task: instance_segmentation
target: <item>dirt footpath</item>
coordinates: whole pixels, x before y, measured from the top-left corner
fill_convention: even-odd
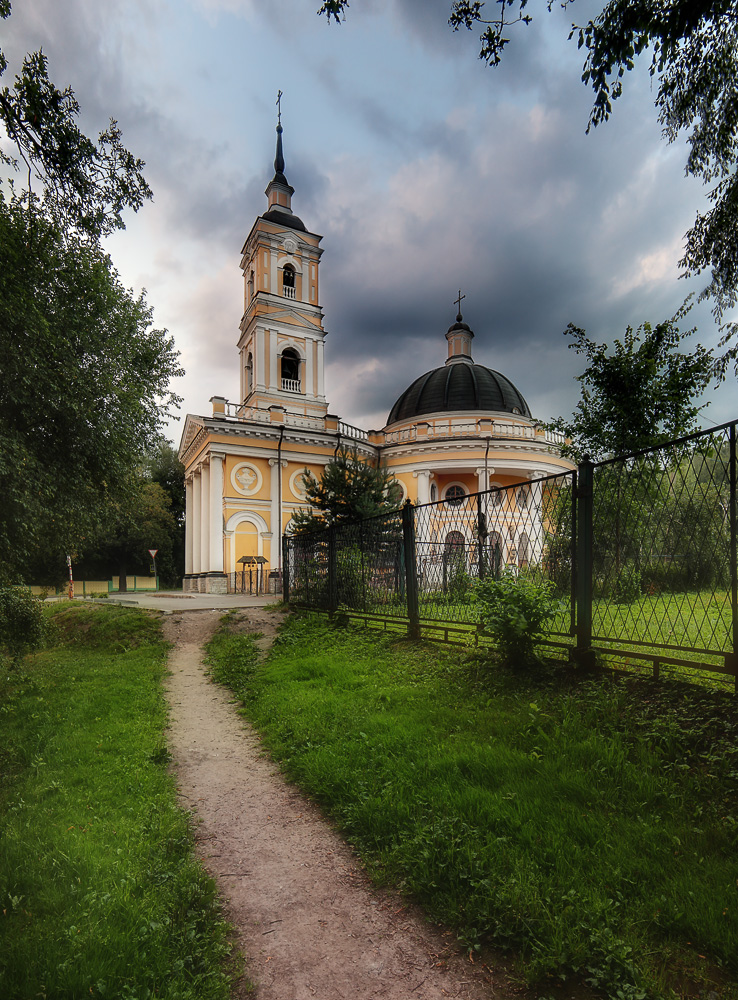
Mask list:
[[[202,646],[217,625],[220,611],[192,611],[163,618],[166,637],[173,643],[168,690],[171,712],[170,744],[182,799],[198,818],[197,837],[203,861],[217,881],[247,963],[247,974],[256,985],[257,1000],[388,1000],[509,997],[514,994],[485,967],[473,964],[456,950],[455,938],[430,926],[399,898],[372,888],[356,858],[311,803],[286,782],[261,749],[259,738],[238,714],[226,691],[210,682],[201,663]],[[243,612],[252,630],[264,633],[266,646],[279,619],[275,614],[259,608]],[[248,996],[245,984],[238,996]]]

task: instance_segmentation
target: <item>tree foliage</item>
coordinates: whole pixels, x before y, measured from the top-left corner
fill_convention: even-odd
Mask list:
[[[569,35],[585,53],[581,79],[594,93],[588,126],[596,126],[610,118],[615,100],[622,95],[624,78],[641,56],[649,61],[649,72],[656,82],[655,105],[664,136],[670,143],[684,135],[690,148],[685,171],[709,185],[710,210],[697,215],[694,226],[686,235],[685,253],[680,262],[685,276],[710,275],[702,297],[710,298],[718,321],[738,302],[738,90],[738,0],[692,0],[688,3],[660,0],[609,0],[594,17],[581,24],[572,23]],[[481,28],[479,57],[493,67],[500,63],[515,24],[530,25],[535,9],[549,12],[556,6],[578,10],[571,0],[501,0],[489,5],[480,0],[453,0],[449,22],[453,30]],[[722,346],[729,347],[717,366],[722,375],[731,361],[738,363],[738,344],[729,345],[736,333],[736,324],[726,324]],[[328,0],[318,10],[330,20],[341,21],[349,5],[347,0]]]
[[[95,143],[78,128],[79,105],[71,88],[59,90],[48,77],[46,57],[40,51],[27,55],[13,85],[0,88],[0,119],[16,151],[15,157],[0,150],[0,162],[18,169],[22,161],[28,182],[22,196],[30,207],[34,203],[33,185],[38,183],[44,212],[64,230],[70,229],[96,239],[124,226],[122,214],[127,206],[136,210],[153,195],[142,174],[143,163],[122,146],[120,131],[115,120],[111,118],[108,128],[100,133]],[[0,0],[0,18],[8,18],[11,7],[9,0]],[[0,49],[0,77],[7,69],[7,60]]]
[[[172,341],[164,331],[153,329],[151,312],[144,299],[123,287],[99,240],[122,225],[124,208],[138,209],[150,192],[141,174],[142,163],[124,149],[115,122],[93,143],[77,127],[79,107],[70,89],[59,91],[49,79],[43,54],[28,54],[13,87],[0,88],[0,120],[15,148],[16,156],[0,151],[0,162],[26,167],[27,186],[0,186],[0,471],[4,501],[0,521],[0,582],[26,579],[32,562],[51,562],[66,552],[77,552],[100,525],[108,522],[109,509],[128,503],[142,455],[157,440],[169,408],[180,401],[169,389],[169,380],[182,373]],[[0,19],[10,14],[10,2],[0,0]],[[0,76],[8,66],[0,51]]]
[[[401,504],[402,490],[392,475],[384,467],[372,465],[362,460],[355,448],[351,450],[340,449],[334,458],[328,463],[319,480],[306,468],[303,477],[306,500],[312,509],[297,511],[293,517],[293,531],[299,534],[317,530],[337,524],[352,522],[397,510]]]
[[[551,429],[563,432],[569,440],[562,450],[565,455],[579,461],[586,452],[594,459],[624,455],[657,445],[695,429],[696,419],[702,408],[696,401],[712,379],[712,354],[700,344],[693,353],[682,353],[677,349],[683,337],[673,319],[654,326],[644,322],[636,331],[628,327],[622,340],[615,340],[612,351],[607,344],[599,344],[586,337],[585,331],[570,324],[565,332],[574,341],[567,345],[586,357],[588,365],[577,378],[581,385],[581,397],[571,418],[558,418],[549,425]]]
[[[72,234],[62,235],[51,222],[36,214],[31,220],[18,202],[0,199],[0,409],[0,478],[3,482],[3,508],[0,514],[0,576],[23,579],[23,568],[38,550],[76,551],[95,525],[105,521],[108,504],[123,502],[130,489],[130,471],[157,436],[165,415],[160,403],[178,401],[168,389],[168,381],[180,372],[175,349],[164,332],[151,327],[151,312],[142,296],[136,298],[122,287],[109,260],[96,245],[81,241]]]

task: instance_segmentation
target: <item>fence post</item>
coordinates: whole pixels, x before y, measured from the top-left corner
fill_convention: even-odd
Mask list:
[[[730,544],[731,578],[732,632],[732,667],[734,674],[735,691],[738,695],[738,543],[737,539],[738,529],[738,487],[737,483],[738,475],[737,467],[738,461],[736,450],[736,422],[730,426],[729,437],[730,450],[729,461],[730,517]]]
[[[290,571],[289,552],[289,537],[283,534],[282,541],[282,599],[285,604],[289,604],[290,595],[289,578]]]
[[[337,553],[336,530],[334,525],[329,528],[328,547],[328,582],[329,610],[330,614],[334,614],[338,608],[338,591],[337,568]]]
[[[408,632],[410,638],[416,640],[420,638],[419,608],[418,599],[414,517],[414,508],[412,502],[408,499],[402,509],[403,544],[408,617],[409,621]]]
[[[593,559],[593,464],[589,456],[585,455],[578,468],[576,497],[577,501],[577,569],[576,573],[577,587],[577,626],[576,659],[582,666],[589,667],[594,666],[594,657],[591,649],[592,635],[592,581]]]

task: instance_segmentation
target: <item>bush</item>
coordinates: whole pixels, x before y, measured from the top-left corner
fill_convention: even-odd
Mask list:
[[[631,565],[626,565],[622,570],[615,581],[612,594],[612,599],[615,604],[627,604],[632,603],[640,597],[642,592],[641,583],[641,573],[638,567]]]
[[[527,666],[537,660],[535,645],[542,639],[547,626],[559,609],[559,603],[553,596],[554,587],[550,582],[536,579],[528,574],[514,575],[508,571],[498,580],[488,578],[476,584],[473,596],[479,607],[479,620],[485,632],[493,638],[504,662],[512,666]]]
[[[30,589],[19,586],[0,588],[0,647],[4,648],[15,665],[25,653],[44,644],[49,634],[49,623],[43,611],[41,602],[32,596]]]

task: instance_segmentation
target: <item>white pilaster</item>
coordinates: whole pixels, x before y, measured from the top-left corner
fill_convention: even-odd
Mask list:
[[[280,477],[279,459],[269,459],[270,473],[270,550],[269,560],[271,569],[277,569],[281,564],[281,555],[282,533],[280,502],[280,483],[284,473]],[[282,469],[286,469],[288,462],[282,458],[281,463]]]
[[[209,571],[214,572],[223,572],[223,526],[222,522],[223,474],[223,454],[211,453],[209,483],[210,490],[209,505],[210,510],[209,527],[209,544],[210,560]]]
[[[304,380],[303,388],[306,395],[313,396],[315,391],[314,384],[314,343],[308,339],[306,342],[306,350]]]
[[[276,390],[281,388],[278,370],[277,353],[277,331],[273,329],[269,331],[269,386],[270,390]]]
[[[317,341],[317,370],[318,398],[324,398],[324,343],[322,339]]]
[[[210,520],[210,492],[209,487],[210,477],[209,466],[204,463],[201,466],[201,512],[200,553],[200,572],[206,573],[210,568],[210,538],[209,534]]]
[[[254,383],[257,389],[266,390],[266,364],[265,341],[265,332],[261,327],[257,327],[256,334],[256,352],[253,360],[254,366]]]

